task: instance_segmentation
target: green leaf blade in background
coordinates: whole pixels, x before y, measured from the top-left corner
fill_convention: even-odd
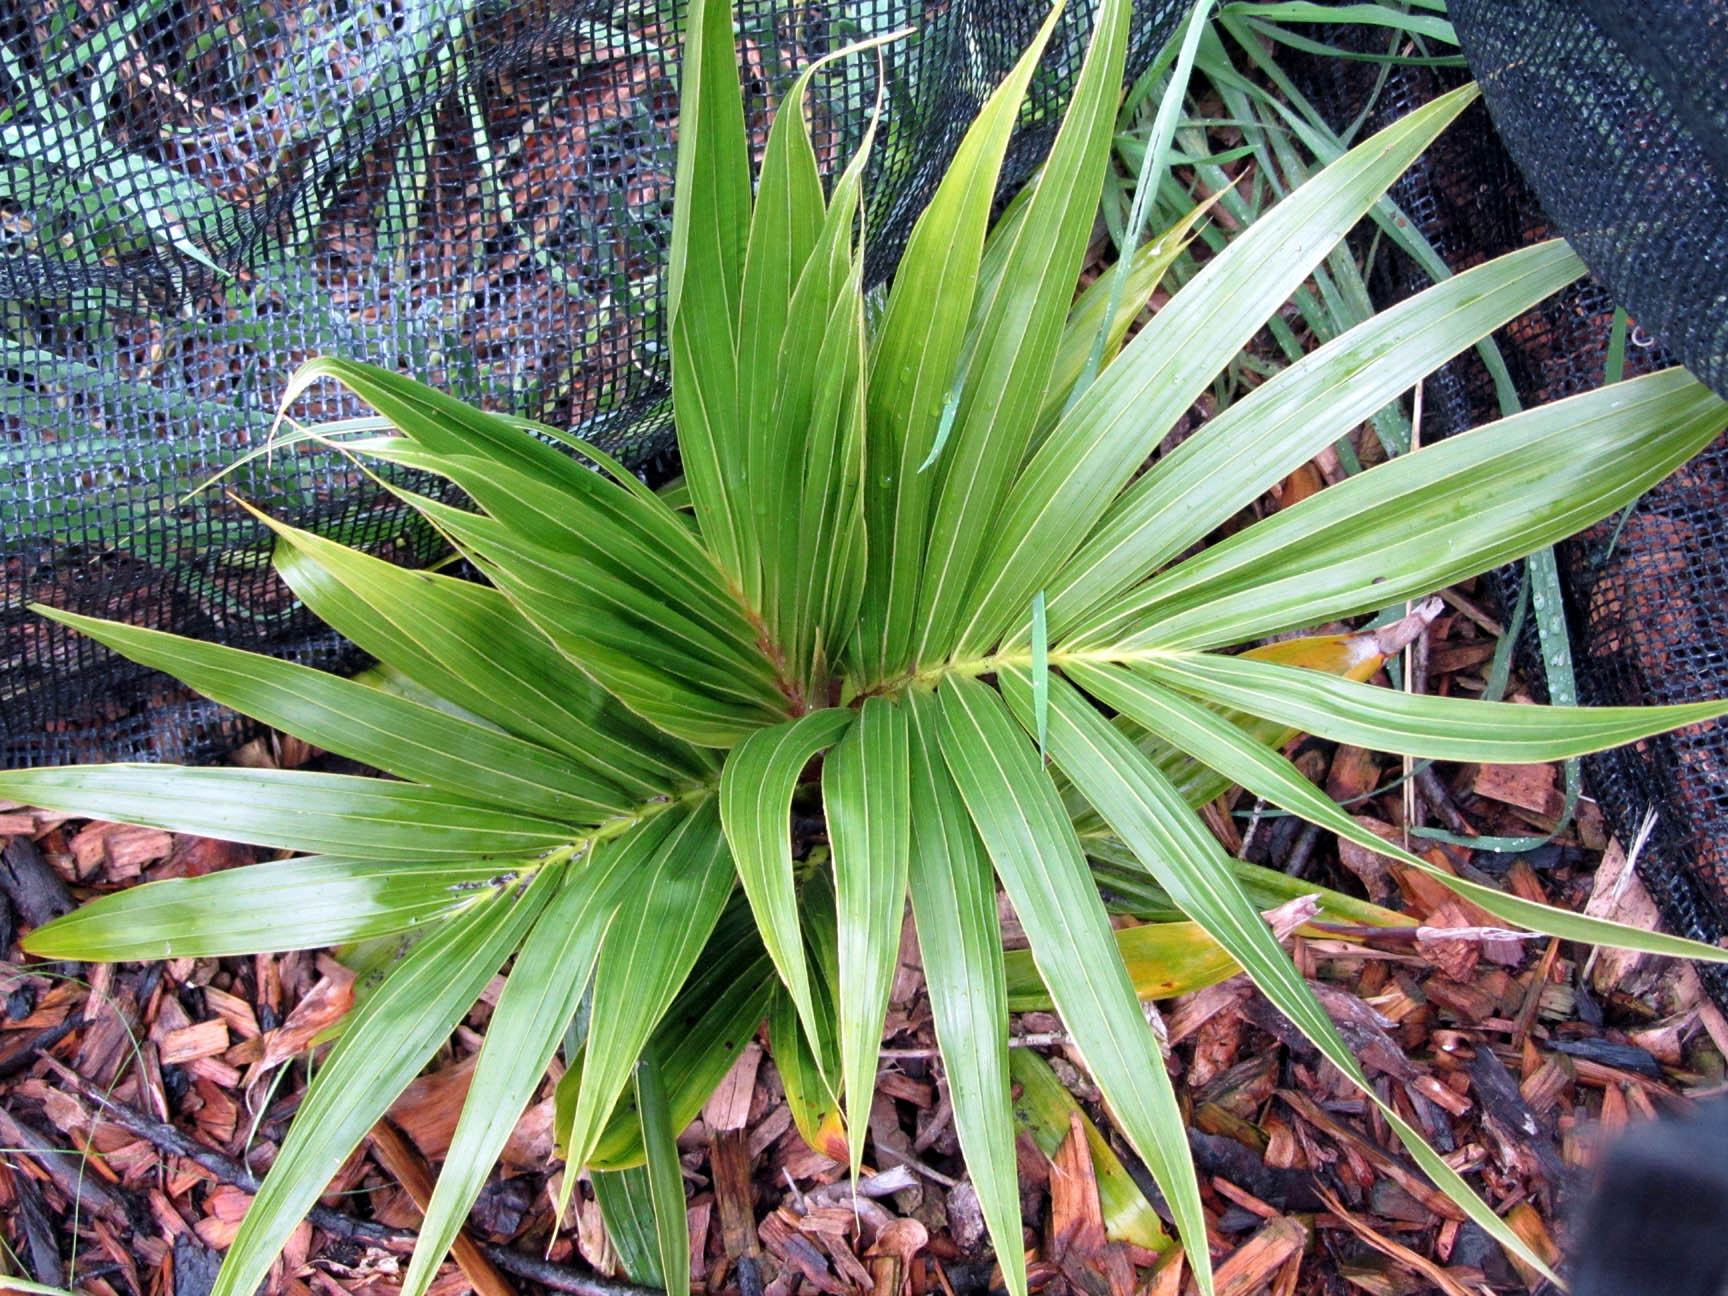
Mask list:
[[[756,1031],[779,984],[772,963],[757,934],[748,902],[734,895],[686,983],[656,1029],[646,1049],[657,1059],[672,1125],[680,1131],[691,1122]],[[617,1168],[642,1163],[645,1151],[633,1094],[622,1096],[589,1162],[592,1167]],[[581,1078],[581,1054],[576,1056],[555,1091],[555,1130],[569,1127]]]
[[[676,1138],[679,1128],[674,1124],[657,1056],[650,1049],[638,1064],[635,1077],[635,1092],[643,1131],[650,1202],[662,1288],[671,1294],[690,1290],[691,1242],[686,1209],[684,1184]]]
[[[628,1278],[635,1283],[666,1290],[656,1235],[654,1205],[648,1167],[643,1163],[620,1170],[590,1171],[588,1176],[605,1228],[606,1238],[616,1253]]]
[[[1170,1204],[1201,1291],[1210,1296],[1213,1283],[1195,1167],[1187,1151],[1186,1128],[1158,1045],[1144,1017],[1116,950],[1105,910],[1055,790],[998,694],[976,681],[949,678],[938,691],[942,709],[941,750],[991,860],[1025,928],[1041,974],[1084,1061],[1108,1101],[1120,1130],[1146,1163]],[[1054,690],[1051,737],[1055,740],[1056,702],[1068,693]]]

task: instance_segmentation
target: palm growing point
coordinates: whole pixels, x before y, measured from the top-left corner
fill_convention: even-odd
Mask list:
[[[406,950],[345,1025],[227,1256],[218,1292],[248,1294],[337,1168],[507,963],[510,969],[403,1289],[423,1293],[515,1122],[561,1047],[558,1146],[573,1168],[646,1164],[664,1284],[689,1277],[674,1138],[727,1069],[728,1047],[766,1018],[802,1130],[842,1127],[857,1171],[904,910],[911,902],[959,1138],[1011,1292],[1025,1292],[1006,1042],[1009,1000],[996,897],[1000,886],[1025,926],[1037,972],[1126,1137],[1163,1188],[1203,1290],[1211,1287],[1200,1198],[1177,1101],[1098,893],[1091,858],[1132,859],[1376,1105],[1423,1169],[1506,1247],[1542,1264],[1372,1087],[1194,808],[1229,783],[1437,878],[1501,920],[1571,939],[1723,960],[1722,951],[1548,908],[1444,874],[1363,829],[1279,753],[1292,730],[1417,757],[1507,762],[1556,760],[1720,715],[1728,707],[1542,708],[1393,693],[1365,684],[1389,646],[1371,636],[1309,636],[1239,653],[1243,644],[1390,607],[1545,546],[1621,508],[1728,427],[1728,408],[1682,371],[1667,371],[1527,412],[1369,470],[1184,559],[1223,522],[1435,368],[1583,271],[1563,244],[1541,244],[1456,276],[1335,339],[1225,410],[1173,452],[1152,456],[1197,396],[1474,94],[1448,94],[1347,153],[1236,239],[1126,343],[1180,230],[1142,252],[1112,313],[1105,283],[1074,296],[1106,169],[1127,40],[1128,0],[1099,0],[1092,45],[1048,162],[994,230],[988,221],[1004,151],[1055,14],[974,123],[916,229],[881,310],[865,311],[862,152],[825,188],[800,109],[807,73],[778,112],[753,182],[728,5],[694,0],[689,21],[670,280],[675,418],[692,510],[682,514],[594,448],[349,360],[312,361],[288,388],[334,378],[373,405],[394,434],[334,441],[352,455],[436,475],[467,494],[465,506],[398,489],[486,577],[487,585],[404,569],[277,523],[276,569],[308,607],[386,666],[392,683],[353,681],[227,648],[44,609],[137,661],[169,670],[210,697],[394,777],[126,765],[0,775],[0,793],[43,806],[299,851],[305,856],[109,896],[31,934],[26,947],[42,957],[100,959],[251,953],[391,937]],[[794,851],[789,811],[818,799],[830,850]],[[589,1026],[579,1045],[567,1033],[585,995]]]

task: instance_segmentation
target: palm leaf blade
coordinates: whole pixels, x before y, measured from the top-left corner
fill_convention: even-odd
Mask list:
[[[1544,1274],[1547,1266],[1390,1105],[1373,1090],[1351,1052],[1277,940],[1232,877],[1220,846],[1152,765],[1071,686],[1058,680],[1052,690],[1051,741],[1054,758],[1086,793],[1122,839],[1192,918],[1204,925],[1250,975],[1262,992],[1376,1104],[1411,1155],[1452,1200],[1510,1251]],[[1017,710],[1029,719],[1029,682],[1018,674],[1003,679]]]
[[[288,770],[113,764],[0,772],[0,794],[22,803],[100,818],[287,850],[381,860],[451,861],[476,858],[525,859],[569,841],[572,832],[559,824],[464,801],[445,791],[382,779]]]
[[[409,930],[494,898],[523,879],[521,873],[494,860],[466,864],[363,860],[316,856],[256,864],[199,877],[163,879],[97,898],[31,932],[23,941],[24,948],[41,958],[112,961],[183,957],[208,958],[320,948]]]
[[[498,900],[455,918],[415,946],[377,990],[366,999],[307,1090],[271,1170],[250,1205],[218,1275],[212,1296],[252,1296],[294,1227],[312,1207],[348,1154],[443,1042],[519,942],[552,893],[554,870],[540,873],[518,900]]]
[[[1203,1294],[1212,1292],[1212,1275],[1205,1242],[1205,1220],[1182,1119],[1159,1047],[1146,1022],[1115,948],[1105,910],[1055,791],[998,695],[977,682],[953,679],[942,686],[941,750],[982,840],[1028,934],[1040,972],[1088,1068],[1108,1100],[1119,1127],[1149,1167],[1171,1206]]]
[[[939,716],[931,698],[919,694],[908,701],[911,726],[912,810],[910,890],[928,991],[962,1152],[1011,1295],[1024,1296],[1026,1289],[1017,1168],[1013,1144],[1008,1072],[1008,1010],[1001,936],[990,866],[939,751]]]
[[[910,823],[907,720],[903,709],[879,697],[866,700],[856,722],[826,758],[822,784],[828,830],[833,849],[838,932],[837,1009],[852,1173],[859,1173],[892,977],[898,963],[900,928],[906,898]]]
[[[633,800],[620,789],[578,768],[559,755],[512,736],[358,682],[259,654],[149,629],[43,608],[42,614],[77,629],[135,661],[171,673],[207,697],[318,746],[403,778],[501,807],[511,807],[561,822],[591,824],[626,811]]]
[[[800,773],[813,756],[834,744],[853,723],[853,712],[830,708],[750,735],[731,754],[721,779],[720,806],[725,835],[764,943],[807,1031],[815,1038],[816,1025],[793,876],[789,829],[790,804]]]

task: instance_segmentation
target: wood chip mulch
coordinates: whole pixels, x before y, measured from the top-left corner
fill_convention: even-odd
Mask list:
[[[150,879],[204,874],[252,860],[244,847],[0,805],[0,949],[0,1234],[9,1271],[94,1296],[203,1296],[302,1095],[311,1041],[351,1006],[353,975],[327,952],[111,966],[40,963],[20,954],[15,938],[87,896]],[[1425,877],[1240,799],[1208,807],[1208,821],[1231,850],[1405,910],[1424,920],[1418,935],[1339,931],[1293,937],[1290,948],[1380,1089],[1541,1253],[1558,1258],[1603,1138],[1723,1087],[1728,1026],[1687,966],[1497,933],[1496,922]],[[1158,1005],[1210,1216],[1209,1244],[1223,1295],[1363,1292],[1376,1296],[1541,1289],[1415,1170],[1380,1117],[1240,976]],[[914,944],[908,935],[892,1004],[865,1175],[854,1190],[841,1165],[801,1141],[764,1042],[750,1044],[695,1125],[682,1135],[695,1288],[713,1296],[920,1296],[1001,1290],[975,1198],[964,1176]],[[271,1273],[269,1294],[387,1296],[396,1290],[430,1181],[448,1145],[489,1007],[485,1000],[343,1168]],[[1054,1017],[1028,1012],[1014,1023],[1081,1102],[1052,1157],[1021,1134],[1022,1192],[1031,1280],[1044,1293],[1175,1296],[1194,1288],[1182,1265],[1120,1238],[1113,1212],[1123,1168],[1159,1206],[1141,1166],[1117,1136]],[[587,1185],[557,1223],[550,1081],[519,1123],[434,1291],[629,1293]],[[1555,766],[1434,767],[1402,781],[1398,759],[1304,739],[1290,749],[1301,767],[1377,832],[1402,841],[1406,823],[1436,823],[1460,834],[1540,836],[1553,828],[1564,798]],[[1654,927],[1655,909],[1589,801],[1552,843],[1507,855],[1408,839],[1434,863],[1527,896]],[[1495,628],[1464,593],[1429,630],[1425,679],[1435,692],[1480,689]],[[312,754],[284,740],[243,752],[247,760],[297,763]]]

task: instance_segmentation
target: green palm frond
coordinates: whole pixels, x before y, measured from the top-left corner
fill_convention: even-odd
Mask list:
[[[1125,1136],[1166,1194],[1202,1292],[1212,1288],[1197,1181],[1171,1081],[1137,999],[1141,947],[1113,932],[1098,880],[1190,922],[1170,935],[1197,979],[1239,968],[1376,1104],[1420,1166],[1503,1246],[1540,1271],[1541,1261],[1375,1092],[1259,911],[1286,894],[1223,854],[1192,808],[1233,783],[1347,838],[1366,834],[1279,753],[1293,730],[1439,760],[1550,761],[1722,715],[1728,704],[1642,709],[1537,708],[1390,693],[1363,683],[1383,659],[1374,636],[1317,637],[1255,650],[1253,641],[1388,607],[1553,543],[1621,508],[1728,427],[1728,407],[1677,369],[1535,409],[1373,468],[1183,558],[1284,475],[1583,270],[1563,244],[1541,244],[1470,270],[1352,328],[1246,394],[1169,454],[1156,451],[1196,399],[1476,93],[1449,93],[1343,154],[1226,245],[1130,339],[1123,339],[1201,213],[1189,213],[1129,264],[1122,303],[1075,288],[1104,181],[1127,42],[1129,0],[1097,0],[1094,38],[1048,163],[992,232],[988,224],[1004,153],[1055,14],[978,117],[914,231],[881,311],[864,310],[863,150],[825,187],[800,109],[803,79],[777,114],[753,185],[728,4],[691,3],[670,281],[675,406],[688,516],[595,454],[596,473],[533,426],[469,408],[402,376],[346,360],[315,360],[288,387],[336,380],[374,406],[390,434],[331,437],[350,454],[428,472],[459,489],[460,505],[403,493],[488,582],[403,570],[276,523],[276,570],[312,609],[413,687],[396,690],[62,611],[46,613],[241,710],[392,777],[135,765],[0,774],[0,795],[65,811],[229,838],[311,856],[111,895],[28,936],[36,955],[91,960],[272,950],[412,932],[420,937],[359,1010],[320,1072],[224,1264],[217,1296],[247,1296],[335,1169],[506,964],[510,968],[403,1292],[422,1296],[512,1125],[562,1047],[555,1130],[573,1163],[616,1172],[599,1194],[640,1264],[675,1282],[686,1261],[674,1139],[765,1015],[801,1131],[844,1134],[858,1170],[903,913],[910,899],[958,1134],[1010,1292],[1025,1294],[1006,1027],[1011,1000],[1054,1003]],[[1566,938],[1723,961],[1725,951],[1557,911],[1442,875],[1437,878],[1506,920]],[[1004,960],[996,889],[1012,899],[1032,949]],[[791,836],[793,808],[824,819],[826,846]],[[1362,922],[1401,919],[1336,896]]]

